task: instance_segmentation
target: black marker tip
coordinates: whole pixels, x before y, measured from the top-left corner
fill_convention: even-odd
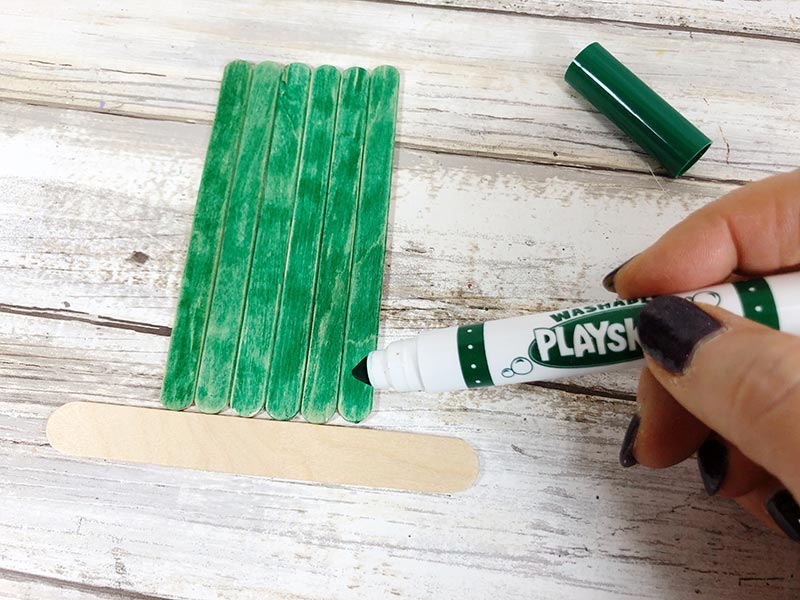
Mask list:
[[[358,380],[368,385],[371,385],[368,372],[367,365],[367,358],[369,357],[364,357],[352,370],[352,375]]]

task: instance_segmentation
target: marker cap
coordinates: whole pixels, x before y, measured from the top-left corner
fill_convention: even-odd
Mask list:
[[[711,145],[711,140],[599,44],[595,42],[586,47],[575,57],[565,73],[565,80],[597,109],[607,117],[661,164],[674,177],[679,177],[699,159]]]

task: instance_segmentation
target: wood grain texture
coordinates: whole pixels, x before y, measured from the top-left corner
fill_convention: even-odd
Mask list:
[[[163,597],[132,591],[125,591],[115,587],[108,587],[76,582],[69,579],[57,577],[49,577],[31,573],[0,569],[0,598],[4,600],[11,600],[43,598],[57,598],[65,600],[159,600]],[[115,568],[122,570],[124,563],[116,562],[120,559],[115,559]]]
[[[797,564],[792,545],[763,532],[731,504],[705,498],[690,464],[670,472],[624,472],[604,458],[614,454],[629,409],[626,404],[602,403],[516,388],[478,408],[457,412],[399,411],[383,420],[409,423],[421,432],[438,433],[426,424],[447,413],[452,420],[438,432],[451,431],[475,443],[483,465],[477,484],[465,493],[447,497],[296,484],[225,475],[64,458],[42,442],[44,422],[52,408],[22,403],[3,403],[0,424],[4,454],[0,495],[6,508],[0,516],[4,569],[57,577],[59,573],[93,585],[170,598],[215,598],[221,587],[242,598],[317,598],[321,584],[332,597],[378,597],[387,589],[409,597],[422,597],[437,592],[445,596],[484,597],[500,586],[509,598],[616,598],[634,591],[643,598],[692,598],[696,589],[711,597],[783,599],[798,590],[792,576]],[[240,553],[257,556],[268,578],[241,563]]]
[[[612,23],[358,2],[215,3],[3,3],[0,109],[0,424],[0,597],[129,598],[369,598],[395,595],[408,598],[643,599],[783,599],[798,596],[796,548],[769,533],[727,501],[706,498],[692,463],[665,471],[619,470],[615,458],[630,412],[636,373],[587,378],[545,388],[527,386],[430,396],[379,394],[367,426],[462,437],[478,451],[482,474],[470,490],[453,498],[258,480],[254,478],[63,458],[45,443],[44,424],[52,409],[74,399],[157,406],[168,341],[222,66],[232,58],[352,65],[398,64],[403,74],[395,174],[380,336],[386,342],[426,327],[484,320],[608,298],[598,285],[601,276],[688,213],[744,180],[797,165],[794,57],[797,45],[778,41]],[[687,181],[654,179],[644,161],[575,100],[574,111],[560,75],[574,52],[592,39],[600,39],[690,117],[714,137],[715,145]],[[739,3],[686,3],[674,15],[722,13]],[[768,22],[776,2],[749,4],[748,23]],[[672,11],[670,0],[651,9]],[[258,556],[257,569],[241,557]]]
[[[278,96],[271,154],[266,177],[247,295],[258,301],[245,303],[231,402],[232,407],[241,415],[251,416],[263,408],[266,402],[267,386],[275,340],[274,333],[280,306],[280,300],[285,269],[290,227],[296,199],[297,183],[311,80],[311,69],[305,65],[293,62],[284,69]]]
[[[312,309],[312,326],[301,407],[303,416],[308,422],[323,423],[329,420],[337,409],[344,340],[347,303],[350,290],[350,275],[364,140],[365,122],[369,90],[369,74],[363,69],[355,67],[343,72],[336,117],[336,129],[332,153],[331,175],[325,212],[315,299]]]
[[[57,450],[67,455],[298,481],[391,489],[429,493],[461,493],[473,483],[478,474],[478,457],[464,441],[457,438],[349,427],[333,427],[300,423],[282,423],[268,420],[169,412],[163,410],[93,402],[73,402],[60,407],[49,417],[46,430],[48,442]]]
[[[237,60],[226,67],[221,86],[217,118],[212,132],[197,200],[194,219],[184,271],[181,298],[179,302],[171,338],[171,346],[162,393],[162,402],[167,408],[181,409],[192,403],[203,345],[226,215],[250,88],[252,68],[248,63]]]
[[[640,29],[655,28],[665,28],[686,31],[705,31],[719,33],[728,33],[750,37],[763,37],[792,40],[800,40],[800,18],[793,0],[760,0],[756,8],[751,0],[727,0],[723,2],[686,3],[682,0],[664,0],[654,3],[647,0],[588,0],[578,3],[559,0],[516,0],[499,2],[495,0],[396,0],[413,6],[428,5],[446,8],[515,13],[525,15],[556,18],[570,21],[630,24]]]
[[[289,244],[282,285],[267,386],[267,410],[274,419],[285,420],[293,417],[300,411],[311,328],[312,309],[314,302],[320,244],[329,180],[336,111],[341,76],[334,67],[324,66],[313,71],[302,149],[295,204],[289,232]]]
[[[275,104],[282,66],[267,62],[255,66],[244,121],[216,271],[193,402],[204,412],[215,413],[229,406],[241,326],[261,202],[263,185],[273,130]]]
[[[379,322],[392,175],[395,128],[399,87],[399,74],[395,68],[383,65],[371,73],[357,214],[354,239],[342,361],[343,366],[339,390],[338,411],[347,421],[360,422],[372,411],[373,389],[352,377],[350,370],[377,346]]]
[[[150,0],[122,5],[108,3],[67,6],[53,0],[34,3],[15,0],[4,3],[0,34],[5,43],[0,63],[0,99],[164,119],[211,122],[221,68],[231,57],[339,66],[394,64],[404,73],[398,139],[403,146],[537,162],[648,173],[659,168],[575,94],[562,79],[568,63],[587,43],[598,40],[713,140],[712,148],[692,170],[692,177],[738,181],[750,180],[800,165],[800,150],[795,142],[800,126],[794,91],[800,87],[800,71],[785,67],[797,62],[800,46],[792,42],[697,32],[503,14],[356,1],[272,0],[268,11],[245,0],[226,2],[224,11],[212,0],[198,0],[187,13],[183,6]],[[767,22],[771,17],[765,4],[747,4]],[[49,32],[54,27],[65,33],[55,44]],[[214,41],[198,52],[197,38]],[[725,12],[728,1],[717,8]]]

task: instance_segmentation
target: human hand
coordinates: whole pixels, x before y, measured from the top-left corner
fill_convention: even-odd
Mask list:
[[[731,498],[772,528],[800,542],[800,424],[800,337],[778,332],[715,307],[695,304],[672,295],[648,303],[639,315],[638,334],[648,364],[642,371],[637,396],[638,411],[627,430],[620,456],[622,466],[643,465],[658,468],[674,465],[696,453],[703,484],[709,494]],[[604,285],[624,298],[671,294],[716,284],[738,275],[757,276],[800,268],[800,170],[744,186],[693,213],[641,253],[605,277]]]

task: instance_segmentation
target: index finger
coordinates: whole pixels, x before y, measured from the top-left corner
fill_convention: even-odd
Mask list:
[[[743,186],[696,211],[672,228],[650,247],[621,267],[613,277],[614,290],[624,298],[676,293],[723,282],[734,273],[754,275],[774,273],[800,265],[800,169]]]

